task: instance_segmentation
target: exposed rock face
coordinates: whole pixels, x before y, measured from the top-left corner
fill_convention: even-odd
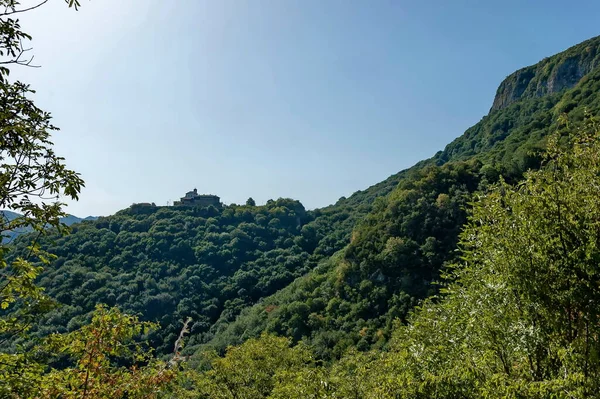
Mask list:
[[[508,76],[499,86],[490,112],[504,108],[522,98],[540,97],[573,87],[587,74],[600,65],[600,35],[574,46],[563,52],[551,57],[547,58],[536,64],[519,70]]]

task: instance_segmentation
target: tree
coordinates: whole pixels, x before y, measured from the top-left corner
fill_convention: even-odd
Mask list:
[[[34,350],[24,351],[12,348],[8,344],[17,335],[24,335],[30,327],[32,319],[37,312],[48,309],[50,301],[36,284],[37,276],[52,256],[39,249],[37,239],[53,228],[66,233],[66,227],[61,225],[60,218],[66,216],[61,198],[77,199],[84,182],[77,173],[67,168],[62,157],[54,153],[51,133],[58,130],[51,122],[51,115],[37,107],[29,97],[34,92],[26,83],[8,81],[11,66],[32,66],[33,57],[26,57],[28,50],[22,43],[32,38],[22,30],[15,15],[35,9],[45,4],[47,0],[30,7],[22,7],[17,0],[0,0],[0,50],[0,209],[9,209],[17,214],[17,218],[9,218],[3,211],[0,223],[0,237],[5,238],[7,232],[17,229],[33,230],[32,241],[22,253],[10,253],[16,251],[3,240],[0,244],[0,382],[0,396],[8,398],[144,398],[156,397],[174,374],[164,363],[156,362],[137,345],[130,347],[131,341],[151,326],[114,309],[98,308],[90,324],[73,333],[53,336],[48,343]],[[50,367],[43,354],[61,357],[62,361],[75,367]],[[114,362],[119,358],[128,358],[131,367],[124,367]],[[78,8],[80,4],[78,0],[65,0],[69,7]]]
[[[306,367],[279,374],[271,397],[355,398],[436,398],[440,399],[511,398],[598,398],[600,390],[600,277],[599,268],[600,252],[600,124],[588,114],[581,129],[566,128],[549,138],[542,170],[525,172],[524,181],[514,186],[502,181],[476,196],[469,218],[460,238],[461,259],[446,270],[444,288],[441,296],[426,300],[414,313],[406,326],[396,325],[389,352],[367,353],[350,352],[327,370]]]
[[[63,398],[98,399],[105,398],[150,399],[162,397],[168,389],[168,385],[176,376],[176,368],[164,362],[156,360],[146,346],[135,339],[158,326],[147,322],[141,322],[135,317],[123,314],[115,308],[109,309],[103,306],[98,306],[90,324],[68,334],[56,334],[49,337],[46,344],[41,347],[41,351],[51,350],[56,354],[66,356],[66,361],[74,366],[66,368],[54,368],[42,377],[34,396],[41,399]],[[130,368],[121,366],[114,360],[119,358],[121,363],[131,364]]]
[[[0,236],[5,237],[7,232],[16,229],[31,229],[42,235],[48,227],[61,228],[59,218],[65,215],[59,197],[76,199],[84,183],[78,174],[65,166],[64,159],[56,155],[52,147],[51,132],[58,130],[51,123],[50,114],[38,108],[28,96],[34,91],[22,82],[8,82],[11,65],[31,66],[32,57],[26,60],[26,54],[30,49],[25,48],[23,42],[32,38],[24,32],[15,16],[43,5],[45,1],[33,7],[23,8],[17,0],[0,0],[0,9],[4,10],[0,17],[0,208],[16,212],[21,215],[11,220],[3,212],[0,224]],[[31,260],[47,261],[48,255],[41,252],[34,240],[23,254],[12,254],[12,261],[6,260],[10,249],[5,242],[0,243],[0,306],[4,311],[0,321],[0,336],[4,345],[12,336],[23,333],[29,328],[31,312],[47,306],[48,301],[34,282],[41,269]],[[28,390],[42,368],[25,353],[8,353],[1,351],[0,356],[0,393],[10,392],[14,395]],[[78,7],[79,3],[74,0],[66,1],[70,7]]]
[[[314,360],[307,348],[301,345],[290,348],[291,339],[264,334],[260,338],[247,340],[242,346],[228,348],[226,355],[222,357],[212,356],[211,369],[205,373],[193,375],[192,379],[194,383],[193,389],[199,397],[230,399],[240,398],[249,399],[269,398],[278,378],[279,373],[293,373],[312,364]]]
[[[600,129],[596,119],[588,116],[583,128],[562,130],[550,138],[542,170],[526,172],[524,181],[514,187],[502,181],[476,198],[468,223],[461,235],[462,260],[447,270],[444,297],[427,300],[411,319],[409,326],[396,328],[392,353],[374,364],[374,373],[366,379],[376,379],[391,372],[395,375],[373,385],[372,397],[501,398],[581,398],[598,397],[600,370],[600,281],[598,270],[600,255]]]
[[[251,197],[249,197],[246,202],[246,205],[249,206],[256,206],[256,204],[255,200]]]

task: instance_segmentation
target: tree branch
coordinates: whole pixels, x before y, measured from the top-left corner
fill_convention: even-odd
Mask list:
[[[50,0],[45,0],[40,3],[34,6],[24,9],[18,10],[14,10],[9,12],[5,12],[1,14],[0,13],[0,17],[7,16],[19,13],[25,12],[38,8],[42,6]]]
[[[33,49],[31,48],[26,48],[28,49],[23,48],[22,41],[20,43],[20,48],[19,53],[16,57],[16,58],[6,61],[4,61],[0,62],[0,65],[17,64],[17,65],[26,66],[34,68],[38,68],[41,66],[37,65],[31,65],[32,60],[33,62],[34,56],[33,56],[28,60],[22,60],[21,57],[27,52]]]

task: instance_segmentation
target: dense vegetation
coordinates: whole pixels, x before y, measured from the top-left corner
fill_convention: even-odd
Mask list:
[[[298,201],[281,199],[262,206],[237,206],[198,208],[135,205],[112,216],[72,226],[72,234],[65,237],[55,234],[39,239],[40,245],[57,257],[40,277],[40,282],[48,294],[63,305],[46,314],[36,332],[41,337],[52,331],[70,331],[86,323],[96,304],[118,305],[123,311],[142,315],[145,320],[159,321],[164,328],[150,338],[164,352],[170,352],[183,320],[190,316],[194,322],[190,330],[195,337],[210,334],[210,327],[219,319],[231,322],[243,307],[277,291],[308,271],[317,245],[314,229],[308,223],[312,218]],[[24,239],[17,244],[15,253],[20,253],[28,241]]]
[[[560,147],[560,133],[552,136],[542,170],[526,173],[524,182],[515,186],[502,181],[490,187],[486,194],[478,195],[460,239],[461,258],[445,270],[443,294],[427,300],[411,315],[407,326],[396,324],[389,350],[365,352],[349,351],[338,361],[323,366],[303,343],[292,348],[290,339],[265,335],[228,350],[224,357],[214,357],[210,371],[188,377],[197,396],[215,398],[598,398],[600,366],[598,263],[600,256],[598,221],[600,217],[600,139],[598,122],[591,118],[574,136],[567,136],[566,150]]]
[[[140,336],[155,326],[113,309],[98,306],[89,324],[67,334],[52,334],[37,342],[28,341],[29,349],[7,345],[18,337],[24,338],[33,324],[38,321],[37,316],[53,306],[53,302],[37,284],[37,277],[53,256],[40,248],[36,239],[54,229],[59,233],[65,233],[66,227],[61,221],[68,217],[58,197],[77,199],[84,183],[78,174],[66,167],[64,160],[53,151],[52,133],[58,129],[52,125],[50,114],[38,108],[31,99],[33,90],[23,82],[8,80],[12,66],[28,66],[32,59],[24,55],[28,50],[24,45],[32,37],[23,31],[16,16],[43,5],[46,1],[30,7],[22,6],[18,0],[0,0],[0,125],[0,207],[2,214],[0,223],[0,398],[45,399],[70,398],[93,399],[108,398],[149,399],[156,398],[169,390],[169,383],[175,379],[181,358],[177,349],[168,363],[156,360],[146,344],[140,341]],[[15,248],[6,243],[14,233],[31,231],[25,247]],[[65,0],[69,7],[77,8],[81,4],[76,0]]]
[[[349,346],[362,349],[386,347],[395,319],[403,320],[412,307],[438,290],[439,272],[444,265],[457,259],[456,243],[474,192],[483,191],[502,176],[506,182],[519,182],[525,170],[539,168],[543,149],[550,134],[559,128],[561,118],[566,116],[572,126],[579,126],[586,119],[586,112],[600,114],[600,70],[594,70],[570,90],[544,97],[525,98],[501,110],[492,112],[433,157],[371,189],[381,190],[395,182],[396,188],[372,203],[370,213],[359,222],[352,233],[352,242],[343,251],[286,288],[251,308],[244,310],[236,321],[227,326],[220,326],[221,331],[209,344],[220,350],[266,331],[303,340],[311,345],[316,354],[325,358],[339,357]]]
[[[349,346],[364,350],[387,347],[395,319],[405,320],[410,310],[423,299],[437,293],[440,269],[457,258],[456,245],[473,193],[495,183],[501,176],[511,184],[520,180],[524,171],[540,167],[540,154],[551,131],[557,129],[559,117],[565,113],[574,125],[583,121],[585,110],[599,113],[600,70],[593,70],[572,89],[544,96],[528,96],[488,115],[432,158],[323,209],[306,211],[298,201],[282,199],[258,206],[249,200],[248,205],[204,208],[135,206],[108,217],[76,226],[69,237],[51,236],[41,241],[43,247],[57,256],[38,281],[62,306],[47,314],[34,333],[41,337],[52,331],[70,331],[89,321],[96,303],[105,303],[140,316],[144,320],[159,322],[164,327],[149,337],[160,353],[169,353],[183,319],[193,318],[188,348],[189,354],[208,345],[219,350],[269,331],[309,343],[319,358],[339,358]],[[578,51],[596,47],[596,38],[542,62],[558,65]]]
[[[43,315],[31,334],[40,338],[51,332],[68,332],[88,322],[97,303],[116,305],[124,311],[161,324],[163,328],[151,334],[150,339],[161,353],[169,353],[184,319],[192,317],[190,346],[211,340],[219,327],[232,322],[242,309],[280,290],[346,245],[348,241],[352,223],[358,212],[345,205],[308,212],[297,200],[277,199],[262,206],[245,205],[199,208],[177,207],[160,207],[138,204],[111,216],[73,226],[70,235],[49,234],[39,238],[39,246],[56,256],[41,275],[39,281],[49,295],[62,305]],[[24,237],[15,243],[14,255],[26,250],[30,237]]]
[[[46,202],[46,193],[76,198],[84,182],[52,151],[50,116],[30,101],[26,84],[7,82],[9,67],[0,67],[0,123],[4,132],[0,144],[0,209],[11,209],[16,217],[4,218],[0,230],[5,237],[15,231],[31,231],[8,245],[0,242],[0,397],[25,398],[487,398],[571,398],[598,397],[600,370],[599,292],[600,144],[599,125],[590,114],[600,114],[599,37],[515,73],[501,85],[492,112],[432,158],[323,209],[307,211],[298,200],[280,199],[259,206],[250,198],[245,205],[197,207],[159,207],[141,203],[107,217],[74,225],[69,236],[60,219],[66,216],[60,202]],[[0,56],[13,57],[2,65],[20,64],[21,40],[30,38],[10,16],[19,12],[16,0],[0,0],[7,11],[0,18]]]
[[[347,347],[356,345],[361,349],[368,349],[373,345],[382,346],[386,343],[395,318],[405,319],[409,310],[420,300],[435,292],[432,282],[436,281],[443,264],[454,257],[459,229],[466,219],[465,208],[472,192],[478,187],[480,163],[460,163],[439,167],[432,166],[419,171],[418,178],[405,180],[387,199],[375,202],[374,209],[354,232],[349,246],[342,252],[284,290],[244,313],[236,322],[224,329],[213,342],[219,349],[231,343],[238,343],[265,330],[291,337],[296,341],[304,338],[314,346],[321,357],[339,356]]]

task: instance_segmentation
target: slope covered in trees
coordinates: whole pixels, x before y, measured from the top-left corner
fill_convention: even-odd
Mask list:
[[[69,331],[87,322],[97,303],[117,305],[124,311],[141,315],[144,320],[158,321],[164,328],[152,340],[164,352],[170,351],[181,326],[180,321],[192,316],[192,335],[208,335],[211,325],[218,319],[232,321],[242,308],[284,287],[296,278],[306,273],[320,256],[315,254],[314,231],[306,224],[315,218],[297,201],[281,199],[262,206],[237,206],[197,208],[177,207],[133,206],[112,216],[75,225],[68,236],[50,235],[39,240],[40,246],[57,257],[46,269],[39,281],[49,295],[63,305],[46,314],[36,331],[41,337],[52,331]],[[15,253],[21,253],[29,241],[26,236],[16,244]]]
[[[207,342],[221,350],[266,330],[311,343],[320,357],[338,357],[349,347],[386,347],[395,318],[404,319],[415,304],[436,292],[442,266],[457,259],[456,245],[472,193],[496,182],[501,174],[509,183],[518,181],[526,169],[539,167],[539,150],[545,146],[545,139],[556,127],[559,116],[566,113],[574,125],[583,120],[585,110],[600,112],[600,72],[594,68],[572,88],[542,96],[525,96],[491,113],[433,157],[321,210],[306,211],[299,202],[290,200],[271,201],[264,206],[231,206],[222,208],[133,207],[106,218],[76,226],[70,236],[46,238],[41,246],[58,256],[39,281],[62,306],[48,314],[36,331],[40,337],[51,331],[69,331],[85,323],[97,303],[113,304],[146,320],[161,322],[163,329],[151,337],[153,344],[168,353],[176,337],[181,320],[193,317],[189,352]],[[558,64],[582,51],[589,57],[597,52],[600,41],[597,37],[541,62]]]
[[[326,364],[318,362],[304,343],[292,347],[291,340],[267,335],[249,340],[237,348],[229,348],[225,356],[211,358],[211,370],[189,376],[188,380],[195,393],[213,398],[458,398],[599,398],[599,312],[598,261],[600,255],[598,221],[600,217],[600,138],[598,121],[589,117],[581,129],[566,128],[551,137],[541,170],[527,172],[522,183],[514,186],[502,181],[489,187],[486,193],[477,196],[459,241],[461,259],[451,264],[443,278],[443,291],[438,297],[427,300],[410,315],[408,325],[395,324],[392,340],[387,351],[348,351],[337,361]]]
[[[600,145],[598,122],[589,114],[600,114],[598,55],[598,37],[509,76],[499,89],[491,113],[432,158],[323,209],[308,211],[297,201],[283,198],[258,207],[251,199],[243,206],[191,208],[135,205],[112,216],[75,225],[71,235],[63,237],[61,204],[20,201],[23,190],[43,200],[45,192],[76,198],[84,182],[51,151],[49,116],[27,99],[27,86],[6,83],[7,69],[0,68],[0,99],[3,103],[0,178],[0,205],[22,213],[2,224],[1,232],[30,227],[36,234],[20,237],[12,247],[0,243],[0,396],[19,398],[176,398],[585,398],[598,396],[600,370],[599,291]],[[26,36],[9,17],[19,3],[0,0],[8,12],[0,18],[0,33],[9,49]],[[186,363],[180,353],[184,336],[194,361]],[[152,348],[169,361],[156,360]]]
[[[36,364],[36,378],[63,391],[47,395],[68,394],[83,376],[96,372],[98,385],[110,391],[113,381],[135,381],[142,397],[145,378],[182,379],[177,397],[323,397],[558,397],[587,397],[598,390],[595,382],[598,371],[596,251],[598,206],[595,188],[599,168],[597,126],[589,114],[600,114],[600,72],[597,68],[598,37],[527,69],[527,83],[516,73],[503,82],[498,95],[511,90],[510,98],[432,158],[323,209],[308,211],[297,201],[283,198],[258,207],[250,199],[246,205],[205,208],[134,206],[111,216],[77,224],[66,238],[57,232],[39,238],[39,246],[56,257],[50,259],[41,251],[37,266],[25,262],[23,298],[15,299],[17,313],[26,309],[27,295],[42,295],[33,285],[34,278],[59,305],[39,315],[27,338],[10,343],[32,345],[31,337],[56,341],[56,357]],[[185,319],[191,317],[187,351],[210,370],[177,375],[163,363],[141,356],[143,345],[135,347],[136,360],[126,360],[110,346],[92,350],[97,362],[84,361],[90,336],[105,335],[136,343],[141,333],[163,355],[171,353]],[[28,247],[34,235],[18,238],[5,260],[19,271],[23,255],[39,249]],[[32,206],[30,224],[37,214],[50,219],[34,226],[43,234],[47,223],[58,226],[60,206],[49,210]],[[549,140],[551,131],[583,129],[573,139],[565,135]],[[149,363],[142,374],[118,366]],[[114,309],[96,308],[100,302],[138,316],[143,323]],[[81,180],[68,172],[76,187],[66,193],[76,197]],[[147,321],[160,323],[161,329],[146,329]],[[230,344],[242,344],[220,357]],[[566,65],[585,65],[571,71]],[[114,366],[115,375],[102,372]],[[541,155],[550,142],[549,155]],[[39,371],[50,364],[52,372]],[[205,349],[217,349],[208,357]]]
[[[356,196],[363,197],[395,187],[390,193],[373,202],[370,213],[359,222],[352,233],[352,242],[339,254],[280,292],[243,312],[234,323],[219,326],[219,333],[210,345],[220,350],[231,344],[237,344],[266,330],[310,343],[318,354],[327,358],[340,356],[349,346],[363,349],[386,346],[396,318],[403,320],[414,305],[437,291],[440,269],[457,259],[456,247],[460,230],[466,219],[466,213],[475,191],[483,191],[502,176],[508,182],[517,183],[527,169],[540,167],[542,149],[546,147],[547,136],[558,128],[560,119],[567,116],[572,126],[578,126],[584,121],[586,113],[600,114],[600,70],[594,69],[570,89],[544,96],[525,97],[501,109],[492,112],[433,157]],[[542,64],[558,62],[581,51],[587,54],[598,51],[600,38],[594,38],[546,60]]]

